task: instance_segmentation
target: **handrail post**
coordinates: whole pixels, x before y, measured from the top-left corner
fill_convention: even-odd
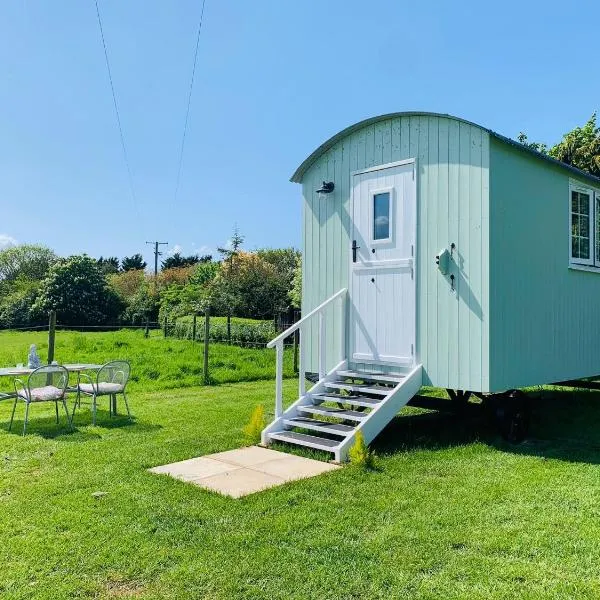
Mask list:
[[[347,298],[346,294],[340,297],[341,310],[340,311],[340,336],[341,340],[340,353],[340,361],[346,360],[346,322]]]
[[[301,325],[298,331],[299,335],[299,398],[301,398],[305,395],[306,391],[305,366],[304,343],[304,337],[303,328]]]
[[[319,378],[320,380],[324,378],[326,374],[326,337],[325,316],[322,310],[319,314]]]
[[[284,348],[283,339],[276,344],[276,375],[275,408],[275,418],[280,418],[283,413],[283,393],[282,389],[283,377],[283,354]]]

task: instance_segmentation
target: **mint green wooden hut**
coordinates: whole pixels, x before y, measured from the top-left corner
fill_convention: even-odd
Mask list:
[[[276,419],[263,433],[264,443],[276,439],[329,450],[342,461],[360,428],[369,442],[423,385],[483,393],[594,376],[600,374],[600,316],[595,301],[600,295],[600,179],[544,156],[482,126],[448,115],[406,112],[375,117],[350,126],[323,143],[298,167],[291,180],[302,185],[303,228],[302,369],[319,373],[319,382],[307,392],[301,379],[298,402],[285,412],[276,406]],[[346,397],[356,397],[355,404],[334,397],[341,393]],[[327,425],[337,413],[340,429]],[[282,335],[271,344],[282,349]]]

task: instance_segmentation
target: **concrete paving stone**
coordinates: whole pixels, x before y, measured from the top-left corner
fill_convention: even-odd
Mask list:
[[[210,455],[210,459],[218,460],[245,467],[252,466],[268,461],[282,459],[288,456],[288,454],[257,446],[251,446],[227,451]]]
[[[161,474],[167,474],[182,480],[189,481],[224,473],[233,470],[240,469],[239,465],[235,465],[207,457],[199,457],[187,460],[152,468],[150,472]]]
[[[291,481],[314,476],[340,468],[339,466],[298,456],[288,455],[285,458],[271,461],[268,461],[252,467],[255,470],[275,476],[280,477],[286,481]]]
[[[237,498],[272,487],[283,484],[286,481],[282,478],[248,468],[240,468],[233,471],[193,481],[193,483],[202,487],[219,493],[225,495]]]

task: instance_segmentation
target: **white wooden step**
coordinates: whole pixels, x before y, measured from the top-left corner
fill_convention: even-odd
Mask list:
[[[356,379],[366,381],[370,381],[388,383],[396,384],[401,383],[404,378],[404,375],[393,375],[374,373],[366,373],[349,370],[336,371],[336,376],[343,378]]]
[[[303,413],[331,417],[358,422],[363,421],[368,415],[367,413],[363,413],[356,411],[349,410],[333,407],[314,406],[310,405],[298,406],[298,411]]]
[[[371,394],[375,395],[386,396],[391,392],[393,388],[380,388],[370,387],[366,385],[356,384],[349,384],[341,382],[328,382],[324,384],[325,387],[333,389],[337,389],[355,392],[359,392]]]
[[[335,448],[340,444],[340,440],[335,440],[289,431],[269,433],[270,439],[308,447],[331,452],[335,452]]]
[[[354,427],[340,423],[336,423],[318,420],[306,417],[296,417],[284,420],[284,425],[294,427],[327,433],[335,435],[345,436],[349,433],[354,431]]]
[[[382,399],[375,399],[362,396],[348,396],[332,394],[315,394],[310,397],[316,400],[322,401],[337,402],[354,406],[370,408],[373,408],[379,405]]]

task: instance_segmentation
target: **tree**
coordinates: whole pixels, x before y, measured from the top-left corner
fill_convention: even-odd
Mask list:
[[[546,144],[535,142],[529,142],[528,137],[525,133],[521,132],[520,133],[517,138],[518,142],[535,151],[539,152],[543,154],[548,154],[548,149]]]
[[[97,261],[98,265],[102,271],[105,275],[114,274],[119,272],[119,259],[116,257],[110,257],[104,258],[101,256]]]
[[[124,257],[121,262],[121,268],[123,271],[138,270],[144,270],[148,264],[143,260],[142,254],[137,253],[129,257]]]
[[[529,142],[526,134],[521,132],[517,138],[520,143],[529,148],[547,155],[569,165],[596,176],[600,176],[600,129],[597,125],[597,115],[594,113],[583,127],[577,127],[564,135],[561,141],[549,149],[544,143]]]
[[[230,313],[237,316],[261,319],[270,318],[277,312],[285,309],[288,305],[287,293],[289,288],[286,281],[272,264],[261,258],[258,254],[238,251],[232,268],[223,266],[216,277],[211,287],[211,296],[214,309],[222,314]]]
[[[123,303],[117,294],[108,285],[103,273],[95,260],[86,255],[78,255],[59,260],[50,269],[47,276],[42,282],[39,295],[33,307],[35,311],[46,313],[56,309],[58,322],[67,325],[104,325],[117,320],[123,307]]]
[[[192,266],[202,261],[198,255],[183,256],[178,251],[161,262],[161,267],[163,270],[167,269],[187,267]]]
[[[596,113],[594,113],[583,127],[577,127],[563,136],[562,140],[551,149],[548,154],[554,158],[596,176],[600,176],[600,129],[596,123]]]
[[[302,261],[300,253],[297,258],[292,282],[292,286],[288,293],[288,296],[292,306],[297,309],[301,309],[302,293]]]
[[[11,247],[0,251],[0,281],[13,281],[20,277],[29,280],[40,280],[44,278],[52,264],[57,260],[57,256],[53,251],[46,247],[41,245],[30,245],[25,244]]]
[[[218,247],[217,250],[221,255],[223,261],[228,263],[230,268],[233,268],[234,260],[238,254],[241,248],[245,238],[240,234],[239,230],[236,225],[234,229],[233,234],[228,247]]]

